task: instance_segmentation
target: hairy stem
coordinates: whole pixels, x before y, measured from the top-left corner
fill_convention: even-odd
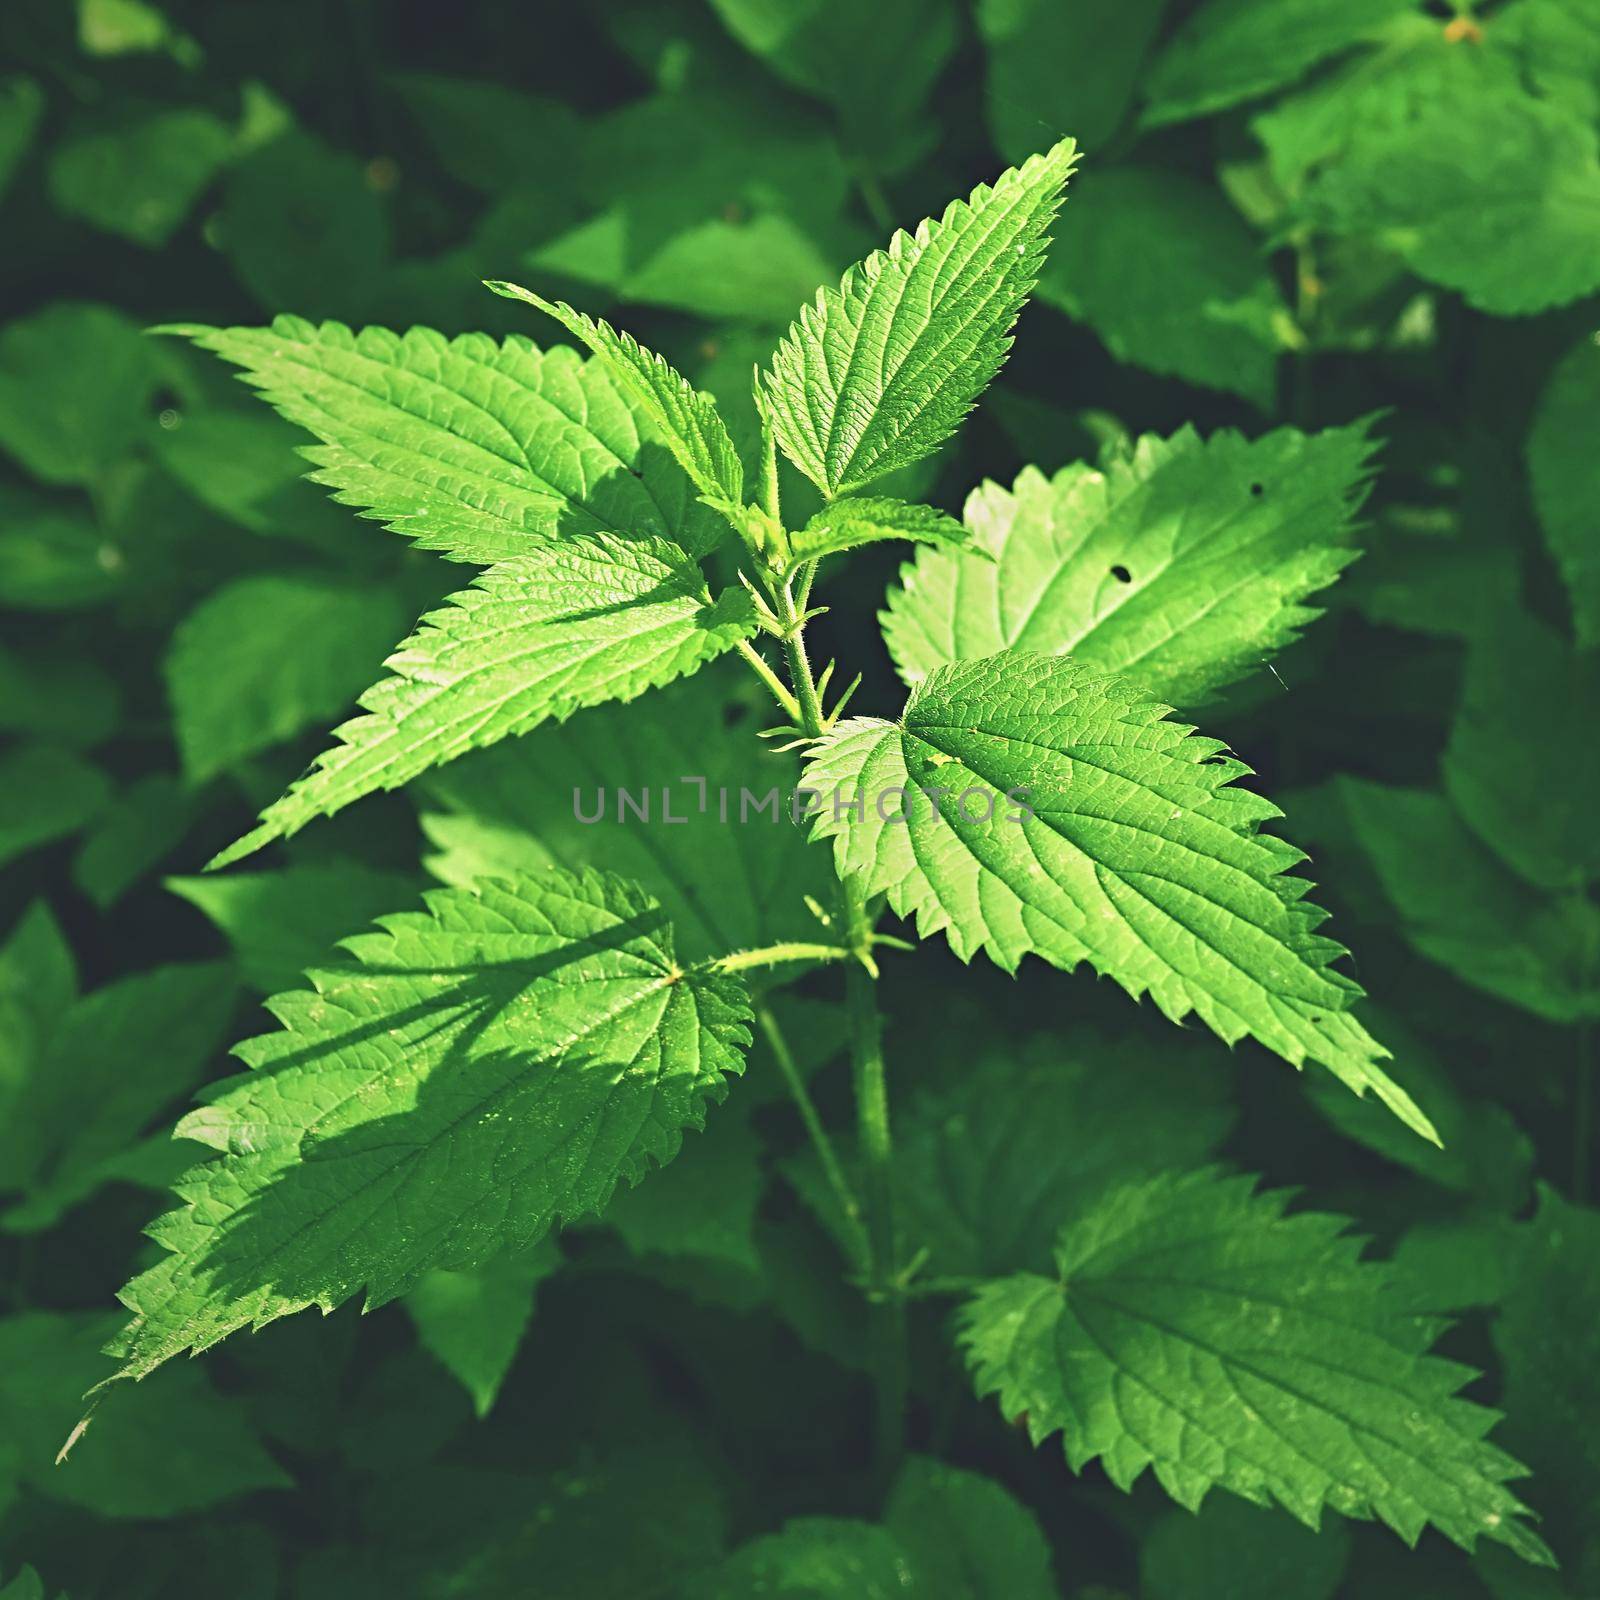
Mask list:
[[[864,1171],[871,1355],[877,1398],[874,1437],[875,1463],[885,1485],[902,1453],[908,1373],[904,1303],[895,1280],[892,1151],[881,1021],[877,1005],[872,958],[875,922],[859,882],[846,876],[840,885],[844,939],[855,957],[846,971],[846,1002],[850,1033],[860,1159]],[[800,609],[786,583],[773,595],[785,630],[784,647],[793,690],[800,707],[802,732],[809,738],[822,737],[826,721],[805,645]]]
[[[755,1020],[783,1076],[844,1219],[854,1255],[863,1266],[868,1265],[870,1252],[860,1201],[845,1175],[835,1147],[825,1127],[780,1025],[770,1006],[763,1002],[755,1007]]]
[[[800,715],[801,730],[807,738],[820,738],[825,730],[825,718],[792,594],[786,584],[778,596],[784,607],[783,620],[788,626],[783,642],[787,667]]]
[[[795,941],[728,953],[707,963],[714,971],[733,972],[794,962],[830,962],[853,958],[855,951],[846,947]]]
[[[810,593],[816,570],[819,564],[816,559],[802,563],[797,573],[794,587],[797,606],[802,613],[808,605]]]
[[[798,724],[800,720],[800,708],[798,702],[779,676],[748,640],[740,639],[737,646],[738,650],[772,694],[791,721]]]

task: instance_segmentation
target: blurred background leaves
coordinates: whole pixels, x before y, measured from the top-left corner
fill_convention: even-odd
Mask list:
[[[1035,1539],[1063,1596],[1320,1600],[1337,1592],[1530,1600],[1595,1593],[1600,1469],[1591,1438],[1600,1242],[1590,1195],[1592,1028],[1600,1010],[1593,759],[1599,630],[1600,14],[1592,0],[1510,0],[1457,8],[1393,0],[603,0],[583,8],[378,0],[10,0],[0,11],[0,1450],[0,1592],[85,1597],[449,1595],[673,1596],[738,1549],[719,1582],[859,1597],[880,1567],[945,1596],[940,1524],[1023,1521],[1016,1585],[1040,1582]],[[1446,1132],[1443,1156],[1404,1143],[1368,1107],[1277,1071],[1248,1071],[1085,981],[960,969],[940,946],[888,966],[891,1073],[902,1103],[903,1211],[947,1263],[1038,1255],[1038,1201],[1215,1152],[1356,1216],[1412,1277],[1417,1304],[1467,1314],[1445,1348],[1483,1369],[1565,1572],[1553,1577],[1340,1523],[1309,1535],[1281,1514],[1214,1500],[1197,1519],[1038,1454],[969,1400],[938,1311],[917,1322],[916,1444],[996,1481],[909,1475],[882,1516],[867,1489],[858,1314],[771,1057],[757,1050],[745,1103],[609,1219],[481,1281],[429,1280],[403,1312],[283,1325],[115,1398],[57,1469],[111,1296],[184,1158],[164,1129],[260,1021],[254,1005],[375,915],[411,905],[419,884],[579,847],[555,829],[565,771],[607,740],[605,713],[453,767],[417,798],[375,798],[231,879],[198,878],[199,866],[299,770],[449,572],[302,482],[301,438],[206,358],[144,330],[168,322],[262,323],[274,314],[553,337],[478,280],[511,276],[629,327],[720,398],[742,450],[756,440],[748,378],[802,300],[879,241],[1065,133],[1086,153],[1006,376],[940,456],[883,487],[957,514],[980,482],[1124,456],[1139,434],[1342,425],[1374,414],[1383,447],[1354,565],[1303,639],[1205,713],[1284,805],[1409,1086]],[[898,703],[875,616],[898,558],[869,548],[832,576],[819,643],[866,673],[864,710]],[[823,982],[773,1001],[826,1108],[847,1103]],[[692,686],[744,741],[760,713],[725,674]],[[624,727],[650,762],[679,728],[667,697]],[[684,751],[685,770],[740,770],[733,750]],[[976,1074],[1014,1086],[1004,1107],[968,1103]],[[815,502],[785,467],[792,521]]]

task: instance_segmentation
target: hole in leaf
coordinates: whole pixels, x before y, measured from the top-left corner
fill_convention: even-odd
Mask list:
[[[1259,497],[1263,495],[1265,491],[1263,483],[1258,482],[1252,482],[1249,487],[1249,491],[1252,496]]]
[[[1132,574],[1126,566],[1118,564],[1110,567],[1110,574],[1117,582],[1125,584],[1132,582]]]

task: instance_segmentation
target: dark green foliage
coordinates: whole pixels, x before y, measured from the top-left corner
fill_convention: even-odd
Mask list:
[[[622,0],[567,7],[373,0],[8,0],[0,31],[0,1600],[749,1600],[1589,1600],[1600,1591],[1600,1176],[1595,1175],[1600,957],[1600,6],[1593,0]],[[871,794],[909,784],[1038,789],[1026,825],[874,813]],[[873,1017],[882,1016],[888,1127],[873,1116]]]

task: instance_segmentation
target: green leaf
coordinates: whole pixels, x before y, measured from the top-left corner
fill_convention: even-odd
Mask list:
[[[511,1367],[533,1314],[539,1284],[558,1270],[564,1261],[559,1249],[548,1236],[530,1251],[505,1253],[480,1266],[466,1270],[434,1269],[426,1272],[405,1298],[406,1308],[416,1326],[420,1343],[467,1389],[478,1417],[487,1416]]]
[[[588,123],[575,145],[572,182],[585,201],[581,221],[558,215],[546,241],[529,251],[527,233],[508,239],[494,264],[503,265],[511,248],[529,271],[586,289],[599,300],[666,307],[699,316],[781,328],[800,302],[860,251],[860,230],[840,216],[852,180],[836,143],[812,115],[774,100],[768,83],[697,82],[692,93],[673,89],[633,100]],[[748,408],[750,360],[742,360],[734,406]],[[540,173],[539,217],[550,216],[546,174]],[[731,329],[707,342],[726,351]],[[724,414],[732,430],[737,413],[724,403]],[[770,335],[758,354],[770,352]]]
[[[264,309],[296,305],[312,315],[359,319],[369,315],[390,261],[390,225],[384,198],[369,181],[362,162],[291,126],[235,164],[229,172],[217,225],[224,251],[241,283]]]
[[[94,822],[72,863],[72,881],[103,911],[112,907],[180,844],[199,812],[193,796],[174,778],[158,772],[135,781],[119,794]]]
[[[1428,1106],[1444,1148],[1430,1146],[1411,1137],[1375,1105],[1353,1099],[1320,1077],[1307,1080],[1306,1091],[1314,1106],[1340,1133],[1423,1178],[1471,1199],[1480,1208],[1491,1208],[1509,1214],[1522,1209],[1528,1197],[1533,1154],[1531,1143],[1503,1107],[1483,1095],[1467,1095],[1428,1046],[1399,1017],[1373,1007],[1373,1014],[1396,1056],[1392,1074],[1420,1102]]]
[[[42,736],[80,748],[89,748],[105,740],[117,726],[121,707],[118,684],[96,660],[64,641],[12,651],[0,643],[0,731]]]
[[[30,1056],[25,1073],[4,1091],[4,1117],[0,1119],[0,1192],[20,1196],[0,1220],[6,1231],[32,1231],[49,1225],[101,1185],[105,1165],[122,1157],[159,1115],[203,1079],[232,1012],[233,980],[225,965],[166,965],[114,981],[58,1013]]]
[[[1327,174],[1306,204],[1309,214],[1378,228],[1420,276],[1461,293],[1471,306],[1497,316],[1528,315],[1586,297],[1600,287],[1600,147],[1593,132],[1534,102],[1520,103],[1504,98],[1464,97],[1430,107],[1395,144],[1372,152],[1369,165],[1354,160]],[[1473,156],[1479,148],[1496,154],[1486,167]]]
[[[911,1456],[902,1468],[885,1509],[885,1524],[915,1561],[926,1600],[1055,1600],[1059,1592],[1053,1579],[1050,1549],[1032,1514],[999,1485],[984,1477],[922,1456]]]
[[[890,594],[883,631],[902,677],[913,685],[944,664],[1013,647],[1073,657],[1098,668],[1125,673],[1160,696],[1190,705],[1232,682],[1291,641],[1319,612],[1303,603],[1355,558],[1352,521],[1366,495],[1373,447],[1363,423],[1310,435],[1284,428],[1252,442],[1228,430],[1203,440],[1189,427],[1167,440],[1145,435],[1127,458],[1114,458],[1104,470],[1072,465],[1048,479],[1035,468],[1024,468],[1011,490],[987,483],[969,498],[964,519],[998,563],[980,562],[967,551],[923,550]]]
[[[1276,1511],[1263,1510],[1231,1496],[1213,1500],[1196,1515],[1172,1510],[1155,1523],[1140,1545],[1140,1593],[1147,1600],[1336,1600],[1349,1558],[1350,1542],[1344,1523],[1329,1523],[1314,1533]]]
[[[819,937],[819,927],[803,898],[828,896],[828,864],[795,823],[790,801],[799,776],[796,762],[752,737],[760,712],[733,697],[726,673],[713,669],[666,688],[636,706],[603,707],[559,726],[550,726],[427,776],[423,829],[436,850],[426,864],[444,882],[464,887],[479,878],[552,867],[604,866],[639,882],[665,909],[686,959],[704,959],[747,948]]]
[[[662,1441],[660,1424],[673,1415],[658,1408],[619,1445],[595,1436],[593,1423],[558,1454],[543,1446],[543,1423],[518,1429],[512,1449],[516,1462],[538,1451],[541,1470],[521,1473],[481,1461],[439,1460],[398,1472],[383,1469],[362,1497],[361,1525],[350,1544],[317,1550],[305,1565],[323,1581],[306,1593],[346,1600],[377,1600],[400,1594],[419,1600],[520,1594],[532,1584],[560,1600],[670,1600],[687,1592],[700,1600],[699,1576],[725,1549],[728,1519],[722,1477],[700,1458],[696,1440],[675,1429]],[[398,1411],[408,1408],[413,1396],[402,1388],[389,1403]]]
[[[827,896],[826,862],[791,819],[790,798],[798,775],[791,760],[752,740],[750,708],[733,700],[716,671],[667,688],[635,708],[610,707],[482,753],[427,778],[427,792],[443,809],[425,811],[423,829],[440,851],[426,863],[444,881],[465,887],[477,880],[554,866],[604,865],[637,880],[668,912],[682,956],[698,960],[745,948],[820,936],[803,896]],[[644,1190],[618,1192],[603,1218],[638,1256],[690,1256],[724,1262],[748,1273],[759,1269],[752,1229],[763,1188],[759,1140],[730,1107]],[[767,1063],[740,1096],[746,1106],[767,1087],[786,1097],[775,1066]],[[803,1018],[800,1046],[827,1037],[834,1015]],[[796,967],[761,975],[774,982],[806,970]]]
[[[1079,0],[1069,8],[1046,0],[977,0],[976,23],[986,49],[986,102],[988,123],[996,146],[1007,159],[1022,161],[1037,145],[1041,131],[1070,127],[1077,139],[1092,150],[1104,149],[1125,120],[1144,58],[1161,24],[1167,0]]]
[[[168,878],[165,887],[197,907],[229,939],[244,982],[265,995],[295,987],[306,970],[328,954],[352,927],[372,923],[389,907],[414,895],[417,887],[407,876],[373,869],[353,861],[296,864],[282,871]]]
[[[136,325],[121,312],[101,305],[61,302],[0,330],[0,446],[34,476],[50,484],[90,484],[98,480],[151,426],[147,408],[162,379],[155,351]]]
[[[1274,408],[1277,360],[1293,333],[1292,323],[1257,237],[1212,184],[1158,168],[1123,167],[1092,173],[1076,184],[1058,248],[1040,276],[1038,297],[1088,324],[1118,360],[1206,387],[1239,394],[1265,412]]]
[[[148,626],[155,636],[149,643],[158,646],[176,618],[174,613],[196,599],[208,584],[239,570],[240,542],[220,535],[214,521],[147,459],[131,457],[118,465],[101,483],[96,521],[103,539],[99,559],[115,582],[107,587],[121,603],[114,619],[124,625],[118,631],[104,625],[97,631],[98,641],[125,663],[129,627]],[[141,683],[151,675],[141,656]]]
[[[1496,13],[1494,30],[1486,34],[1486,42],[1512,52],[1524,76],[1542,97],[1560,105],[1577,119],[1592,123],[1600,119],[1600,18],[1586,0],[1519,0]]]
[[[997,1275],[1047,1260],[1060,1217],[1076,1215],[1110,1187],[1171,1168],[1181,1169],[1214,1155],[1232,1123],[1230,1062],[1209,1040],[1180,1043],[1142,1031],[1113,1035],[1081,1027],[989,1048],[975,1060],[962,1051],[959,1073],[949,1084],[915,1091],[896,1109],[894,1159],[896,1216],[910,1248],[929,1248],[928,1271],[935,1276]]]
[[[444,336],[415,327],[404,335],[279,316],[269,328],[180,328],[193,341],[233,362],[275,408],[323,441],[306,452],[317,468],[311,477],[335,490],[335,498],[448,558],[486,565],[530,552],[534,535],[589,533],[676,537],[690,549],[709,549],[708,514],[697,512],[679,473],[645,443],[641,433],[648,414],[597,363],[580,361],[566,346],[544,352],[517,335],[497,344],[485,335]]]
[[[0,755],[0,867],[39,846],[76,833],[102,810],[109,798],[109,785],[100,771],[69,750],[46,744],[22,744]]]
[[[1578,643],[1589,650],[1600,645],[1600,534],[1595,507],[1600,503],[1600,460],[1592,448],[1593,421],[1600,412],[1600,342],[1586,336],[1555,368],[1543,390],[1527,441],[1527,459],[1535,501],[1545,537],[1569,591]]]
[[[1331,7],[1320,0],[1207,0],[1167,44],[1145,80],[1145,125],[1161,125],[1211,113],[1293,83],[1320,61],[1381,33],[1385,24],[1415,10],[1410,0],[1345,0]]]
[[[1475,1218],[1469,1214],[1467,1220],[1420,1224],[1409,1229],[1397,1243],[1392,1258],[1398,1276],[1403,1277],[1408,1301],[1421,1309],[1456,1312],[1499,1304],[1504,1300],[1516,1271],[1516,1237],[1521,1227],[1502,1216]]]
[[[316,1305],[327,1310],[364,1290],[369,1307],[405,1294],[430,1268],[473,1268],[506,1249],[531,1248],[557,1220],[601,1211],[619,1181],[635,1182],[677,1153],[684,1127],[700,1127],[707,1102],[720,1100],[748,1042],[744,989],[735,979],[680,968],[663,914],[644,894],[613,877],[554,872],[428,895],[427,910],[386,917],[380,930],[347,941],[348,960],[310,974],[314,990],[276,996],[270,1007],[283,1029],[238,1048],[251,1072],[217,1086],[177,1131],[221,1152],[178,1185],[186,1207],[158,1221],[152,1235],[172,1254],[124,1290],[133,1319],[119,1344],[123,1375],[143,1375],[181,1351],[206,1349],[230,1333]]]
[[[896,1538],[886,1529],[873,1524],[839,1518],[808,1517],[791,1520],[781,1531],[757,1539],[742,1547],[708,1583],[707,1600],[746,1600],[749,1596],[772,1594],[784,1600],[887,1600],[918,1592],[907,1571],[905,1554]]]
[[[47,1593],[34,1567],[25,1565],[16,1571],[13,1577],[0,1588],[0,1600],[48,1600]]]
[[[206,508],[250,531],[264,536],[291,538],[325,552],[366,547],[364,531],[306,480],[298,430],[272,413],[263,410],[237,411],[212,406],[175,412],[172,427],[163,426],[155,441],[156,455],[167,472]]]
[[[1396,788],[1346,777],[1336,780],[1336,791],[1359,843],[1376,872],[1402,935],[1417,951],[1472,986],[1560,1025],[1600,1018],[1600,908],[1579,894],[1547,895],[1530,888],[1472,834],[1446,797],[1423,790]]]
[[[1504,1484],[1526,1471],[1483,1438],[1498,1415],[1457,1397],[1471,1370],[1426,1354],[1442,1324],[1410,1312],[1388,1266],[1363,1260],[1343,1218],[1306,1212],[1285,1216],[1286,1192],[1254,1193],[1256,1180],[1206,1170],[1122,1188],[1062,1231],[1056,1253],[1057,1278],[1020,1274],[983,1285],[963,1310],[961,1336],[979,1395],[996,1394],[1003,1417],[1025,1417],[1035,1446],[1058,1430],[1075,1473],[1097,1458],[1115,1485],[1127,1491],[1148,1467],[1171,1496],[1192,1512],[1218,1484],[1260,1505],[1278,1503],[1313,1528],[1325,1506],[1350,1516],[1379,1518],[1411,1545],[1430,1524],[1469,1550],[1480,1537],[1505,1544],[1529,1561],[1548,1565],[1551,1554],[1520,1518],[1528,1514]]]
[[[943,930],[961,960],[983,950],[1009,972],[1030,952],[1069,972],[1085,961],[1139,999],[1148,993],[1170,1021],[1195,1014],[1230,1044],[1249,1034],[1296,1066],[1316,1060],[1359,1095],[1371,1090],[1412,1129],[1437,1140],[1429,1121],[1376,1064],[1386,1053],[1349,1012],[1362,990],[1332,965],[1345,950],[1315,931],[1326,915],[1303,898],[1311,885],[1289,872],[1303,854],[1259,828],[1278,808],[1233,784],[1249,770],[1128,682],[1075,661],[1012,651],[939,669],[913,691],[899,722],[860,717],[840,724],[814,748],[804,778],[817,797],[815,833],[835,840],[835,864],[916,924],[923,938]]]
[[[28,1077],[60,1017],[77,998],[78,980],[73,953],[48,903],[40,899],[28,907],[16,920],[0,949],[0,1103],[9,1106]]]
[[[0,80],[0,199],[3,199],[12,178],[28,152],[44,110],[45,98],[36,81],[26,76],[12,75]]]
[[[1595,798],[1600,792],[1600,747],[1592,740],[1572,737],[1574,729],[1592,727],[1600,720],[1600,661],[1572,650],[1556,632],[1521,612],[1503,609],[1469,646],[1461,700],[1442,762],[1444,788],[1462,818],[1507,864],[1538,889],[1577,892],[1600,877],[1600,836],[1594,826]]]
[[[790,537],[791,571],[804,563],[874,542],[898,540],[971,549],[980,559],[995,559],[962,523],[933,508],[884,497],[845,498],[830,502]]]
[[[78,0],[78,42],[86,54],[102,57],[169,51],[186,67],[198,64],[198,50],[194,43],[175,31],[161,11],[138,0]]]
[[[734,1553],[709,1583],[708,1600],[747,1600],[748,1596],[769,1594],[797,1600],[1053,1600],[1059,1592],[1052,1580],[1050,1550],[1032,1515],[996,1483],[925,1457],[912,1456],[894,1483],[882,1525],[840,1518],[808,1517],[792,1520],[779,1531],[753,1540]]]
[[[642,347],[632,336],[586,316],[564,303],[554,303],[518,286],[498,281],[486,285],[503,297],[523,301],[550,315],[594,353],[617,387],[651,423],[706,502],[717,509],[736,513],[743,502],[743,465],[712,397],[699,391],[660,356]]]
[[[678,227],[656,247],[645,251],[641,242],[640,204],[623,202],[530,256],[530,264],[544,271],[561,274],[634,304],[660,306],[705,318],[782,326],[797,303],[812,293],[818,281],[837,273],[839,254],[793,218],[774,211],[733,219],[721,215]]]
[[[32,1311],[0,1319],[0,1501],[18,1480],[40,1494],[110,1518],[167,1518],[207,1510],[232,1497],[257,1490],[290,1487],[292,1482],[264,1449],[252,1428],[244,1400],[216,1393],[203,1369],[191,1363],[163,1373],[148,1385],[124,1385],[95,1404],[88,1427],[58,1465],[56,1456],[84,1413],[83,1394],[104,1371],[100,1349],[117,1322],[104,1314]]]
[[[109,114],[92,116],[70,131],[54,149],[49,166],[49,184],[55,204],[63,212],[152,251],[166,245],[235,150],[234,132],[209,111],[193,108],[147,109],[135,103],[116,106]]]
[[[530,182],[530,152],[539,149],[583,149],[583,133],[571,108],[559,101],[529,95],[481,77],[457,78],[428,73],[404,72],[390,78],[406,106],[424,132],[441,166],[454,179],[491,195],[500,195]],[[562,163],[543,163],[536,179],[542,198],[562,189],[566,175]]]
[[[359,699],[365,713],[335,730],[339,742],[262,815],[262,824],[213,860],[211,867],[226,865],[371,792],[399,787],[432,766],[605,700],[628,700],[694,670],[757,630],[753,608],[745,591],[729,589],[714,603],[698,566],[680,547],[657,537],[624,540],[600,535],[525,541],[528,554],[496,565],[423,622],[387,662],[392,673]]]
[[[1350,607],[1378,626],[1454,640],[1469,639],[1494,624],[1506,594],[1517,592],[1522,552],[1502,536],[1505,524],[1494,507],[1475,514],[1465,525],[1449,512],[1441,516],[1435,507],[1416,506],[1379,513],[1379,532],[1367,541],[1367,555],[1347,578],[1343,598]],[[1499,461],[1485,464],[1481,470],[1504,481]],[[1462,499],[1473,495],[1471,483],[1462,485]]]
[[[1416,15],[1391,29],[1383,46],[1358,55],[1255,116],[1249,126],[1267,153],[1269,186],[1276,191],[1280,220],[1285,201],[1301,198],[1320,170],[1338,165],[1367,140],[1382,137],[1421,100],[1449,95],[1456,90],[1497,86],[1497,65],[1503,64],[1493,38],[1466,50],[1449,42],[1436,19]]]
[[[824,288],[789,329],[761,381],[777,442],[794,463],[830,498],[917,461],[948,439],[1003,363],[1010,347],[1012,328],[1037,279],[1062,193],[1077,156],[1069,138],[950,205],[940,220],[926,220],[847,272],[837,290]]]
[[[603,288],[609,298],[633,298],[639,277],[650,279],[664,254],[683,260],[680,240],[709,242],[720,231],[706,226],[721,221],[728,239],[740,234],[736,218],[753,223],[786,222],[811,242],[835,240],[853,179],[836,143],[811,115],[788,108],[765,83],[699,80],[691,92],[682,87],[636,98],[587,123],[574,149],[573,179],[594,213],[573,227],[561,216],[558,235],[523,257],[531,267]],[[775,293],[779,279],[799,270],[793,262],[769,262],[762,270],[762,281]],[[769,319],[781,325],[819,280],[814,276]],[[780,239],[780,230],[763,228],[742,237]],[[546,197],[548,178],[541,171],[539,194]],[[748,386],[748,362],[739,377]],[[706,266],[719,277],[725,268]]]
[[[834,109],[845,144],[879,172],[892,173],[917,156],[934,135],[922,116],[927,101],[959,38],[958,10],[951,0],[880,0],[869,9],[847,0],[712,0],[712,5],[730,33],[782,80],[827,102]]]
[[[1600,1584],[1600,1539],[1596,1538],[1593,1509],[1600,1486],[1600,1448],[1592,1424],[1600,1398],[1596,1331],[1600,1326],[1600,1212],[1562,1199],[1545,1187],[1536,1217],[1509,1252],[1516,1275],[1491,1332],[1503,1369],[1507,1440],[1530,1459],[1536,1474],[1530,1497],[1546,1519],[1551,1541],[1562,1563],[1569,1594],[1580,1595]]]
[[[765,1187],[761,1142],[744,1115],[733,1109],[719,1115],[704,1132],[686,1140],[679,1157],[646,1188],[619,1190],[605,1211],[604,1223],[616,1229],[630,1250],[640,1256],[688,1256],[728,1263],[753,1273],[761,1270],[754,1237],[757,1210]]]
[[[21,610],[60,612],[94,608],[119,595],[128,579],[122,552],[82,506],[0,484],[0,604]],[[0,376],[0,402],[2,406],[4,376]]]
[[[163,666],[186,780],[195,786],[345,710],[378,672],[405,620],[396,595],[384,586],[309,573],[282,573],[240,578],[211,594],[174,630]]]
[[[780,326],[820,280],[835,274],[843,255],[787,217],[772,213],[739,220],[715,217],[678,233],[618,287],[623,298],[633,302],[678,310],[707,319],[723,319]]]
[[[1600,285],[1600,140],[1594,127],[1526,91],[1524,63],[1493,45],[1494,30],[1487,30],[1485,48],[1449,43],[1435,22],[1418,16],[1391,48],[1289,101],[1254,124],[1283,186],[1296,196],[1292,220],[1310,228],[1373,239],[1427,280],[1458,291],[1477,309],[1496,315],[1524,315],[1580,299]]]

